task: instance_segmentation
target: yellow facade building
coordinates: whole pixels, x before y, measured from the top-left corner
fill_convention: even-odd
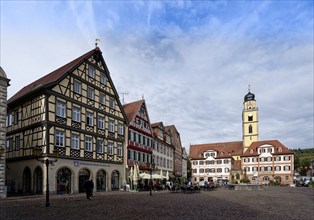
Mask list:
[[[293,183],[294,165],[294,153],[277,140],[259,141],[258,118],[258,109],[256,104],[255,95],[249,91],[244,97],[242,117],[242,133],[243,131],[242,141],[212,143],[206,144],[190,145],[190,156],[192,167],[192,181],[197,182],[207,181],[239,183],[245,179],[256,184],[267,184],[272,181],[284,185],[288,185]]]

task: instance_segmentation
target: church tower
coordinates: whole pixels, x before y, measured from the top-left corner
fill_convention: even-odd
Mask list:
[[[244,105],[242,116],[242,120],[243,138],[243,154],[248,148],[252,142],[254,142],[258,141],[258,107],[257,109],[256,104],[255,96],[254,94],[250,92],[250,87],[247,95],[246,96],[245,94],[243,106]]]

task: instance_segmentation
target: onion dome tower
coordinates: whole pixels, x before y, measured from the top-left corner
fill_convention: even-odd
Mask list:
[[[248,148],[252,142],[255,142],[259,140],[258,135],[259,137],[258,128],[258,107],[257,109],[256,104],[255,96],[254,94],[250,92],[250,85],[249,88],[248,92],[244,97],[243,110],[242,115],[242,119],[243,139],[243,154]]]

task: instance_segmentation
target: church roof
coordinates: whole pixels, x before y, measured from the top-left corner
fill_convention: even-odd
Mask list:
[[[50,73],[35,81],[24,87],[20,90],[8,100],[8,104],[10,104],[21,99],[25,96],[42,89],[44,89],[51,86],[56,84],[68,74],[68,73],[76,68],[86,59],[97,53],[101,53],[100,49],[98,47],[90,51],[59,68]]]
[[[245,103],[247,101],[255,100],[255,95],[253,93],[249,92],[247,92],[249,93],[245,95],[244,99]]]
[[[208,150],[213,150],[218,152],[218,157],[229,157],[237,155],[242,155],[243,143],[242,141],[238,141],[236,142],[226,142],[216,143],[202,144],[190,145],[190,158],[193,159],[203,159],[204,157],[204,152]]]

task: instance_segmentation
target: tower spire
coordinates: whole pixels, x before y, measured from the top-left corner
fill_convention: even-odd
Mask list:
[[[250,83],[248,86],[248,92],[250,92]]]

